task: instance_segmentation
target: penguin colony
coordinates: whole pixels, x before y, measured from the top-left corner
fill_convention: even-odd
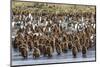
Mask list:
[[[96,33],[95,22],[92,21],[95,21],[95,14],[87,12],[83,13],[64,13],[57,13],[59,14],[51,13],[37,13],[31,12],[27,10],[18,10],[21,8],[16,7],[12,12],[12,28],[16,30],[15,35],[12,42],[12,47],[13,49],[18,51],[24,59],[28,59],[29,54],[28,54],[31,50],[32,54],[32,57],[35,59],[39,58],[40,56],[45,57],[52,58],[54,52],[56,52],[56,54],[60,56],[61,55],[64,53],[68,54],[66,53],[71,50],[73,58],[76,58],[78,52],[81,52],[83,57],[86,56],[88,49],[89,49],[95,46],[95,36],[94,36]],[[76,31],[73,31],[72,28],[76,25],[72,25],[73,23],[77,24]],[[65,23],[67,23],[67,27],[63,27],[64,22]],[[81,25],[80,27],[80,24],[84,24],[83,26]],[[91,40],[91,38],[93,35],[93,37]],[[70,30],[68,29],[71,28]]]

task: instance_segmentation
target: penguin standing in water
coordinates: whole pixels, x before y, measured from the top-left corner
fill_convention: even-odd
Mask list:
[[[61,43],[57,44],[56,45],[56,49],[57,55],[60,55],[62,52],[62,48],[60,44]]]
[[[48,58],[52,57],[52,47],[51,46],[47,46],[47,54]]]
[[[45,45],[43,45],[43,56],[47,56],[47,46]]]
[[[27,59],[28,55],[28,50],[24,47],[23,46],[19,49],[21,50],[21,54],[24,59]]]
[[[66,42],[62,44],[63,46],[62,51],[64,52],[62,53],[67,53],[68,51],[68,42],[67,44]]]
[[[76,46],[73,46],[72,49],[72,54],[75,59],[77,57],[77,53],[78,51]]]
[[[85,57],[86,57],[87,49],[87,48],[84,44],[82,47],[82,56]]]
[[[33,59],[34,57],[35,59],[40,57],[40,50],[38,48],[34,47],[33,55]]]
[[[68,44],[68,48],[71,49],[72,49],[72,41],[69,41]]]

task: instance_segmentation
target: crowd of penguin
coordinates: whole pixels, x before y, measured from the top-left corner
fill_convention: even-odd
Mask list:
[[[12,12],[12,27],[15,31],[16,29],[15,35],[12,41],[12,48],[20,53],[23,58],[23,59],[27,59],[29,55],[29,54],[27,53],[32,52],[32,56],[34,59],[38,59],[41,56],[45,57],[52,58],[54,52],[56,52],[56,54],[60,56],[61,55],[64,53],[68,54],[66,53],[70,50],[71,50],[73,58],[77,58],[77,53],[80,52],[83,54],[81,55],[86,57],[88,49],[89,49],[95,46],[96,38],[95,33],[96,35],[95,18],[95,14],[89,13],[63,13],[59,14],[51,13],[32,13],[25,11],[21,12]],[[68,26],[70,26],[71,27],[73,23],[77,24],[77,28],[76,26],[77,31],[73,31],[67,29],[69,29]],[[65,27],[62,26],[63,23],[67,23],[69,25]],[[83,27],[79,27],[79,25],[80,23],[84,23]]]

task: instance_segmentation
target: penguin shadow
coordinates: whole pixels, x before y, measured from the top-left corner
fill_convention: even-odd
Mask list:
[[[87,58],[86,54],[83,54],[82,56],[83,58]]]
[[[73,56],[73,58],[77,58],[77,56]]]
[[[26,59],[26,57],[21,59],[24,60],[22,61],[28,60],[28,56]]]
[[[57,56],[61,56],[63,54],[59,53],[58,52]]]
[[[52,59],[53,57],[51,54],[50,56],[46,56],[48,60],[49,59]]]

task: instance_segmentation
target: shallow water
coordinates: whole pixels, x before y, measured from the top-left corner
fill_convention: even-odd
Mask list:
[[[40,58],[36,59],[33,59],[32,56],[32,52],[29,52],[28,57],[28,59],[24,60],[23,59],[19,52],[14,52],[13,48],[12,51],[12,66],[19,65],[26,65],[39,64],[53,63],[57,63],[68,62],[74,62],[87,61],[94,61],[95,59],[95,52],[94,47],[93,49],[89,49],[87,53],[87,55],[84,59],[84,56],[83,58],[81,52],[78,53],[76,58],[73,58],[72,53],[69,49],[68,53],[62,53],[62,54],[58,56],[56,52],[54,52],[52,57],[51,58],[45,57],[41,55]]]

